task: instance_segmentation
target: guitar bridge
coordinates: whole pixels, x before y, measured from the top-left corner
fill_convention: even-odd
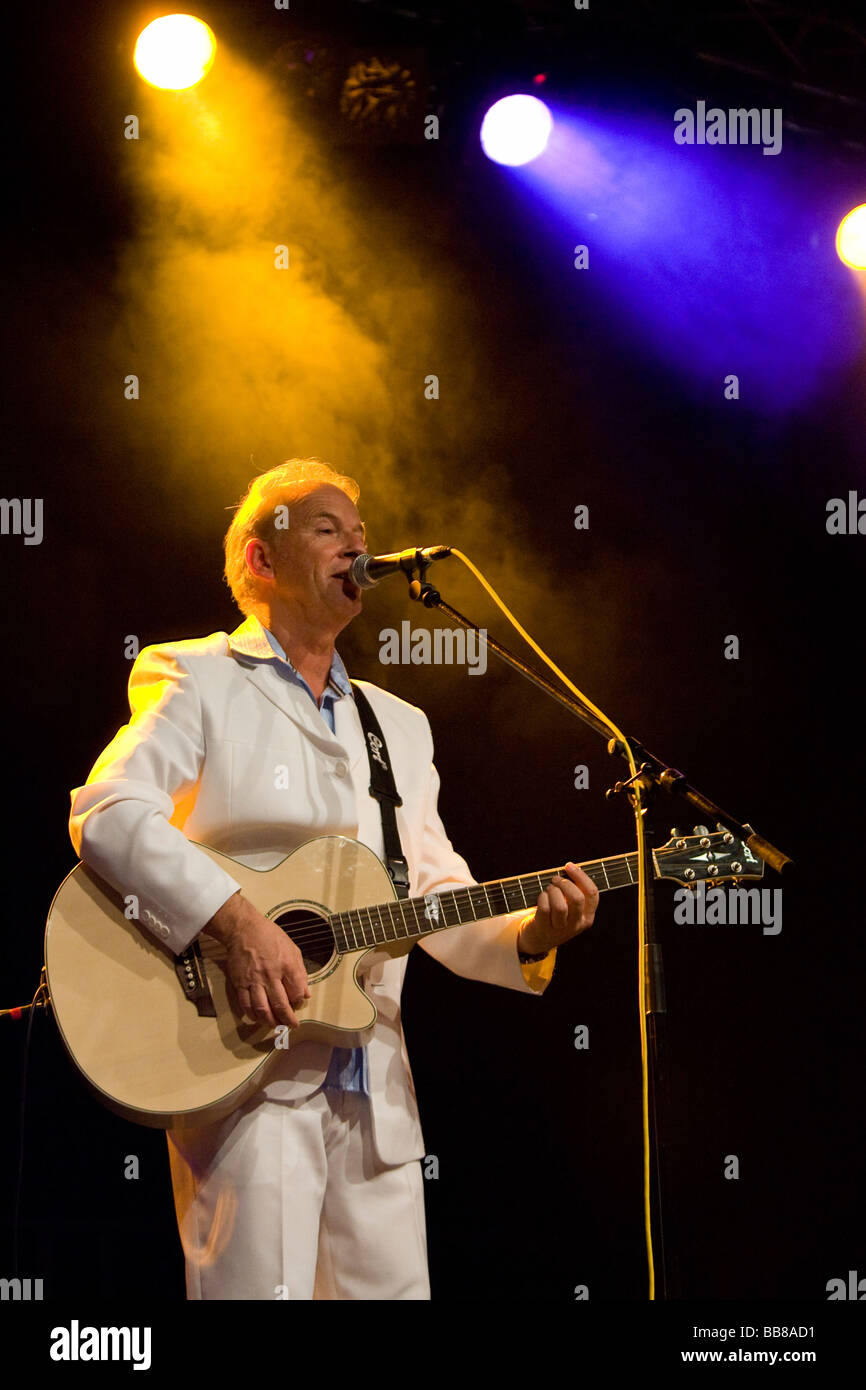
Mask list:
[[[216,1017],[217,1013],[204,970],[198,941],[194,941],[183,953],[175,957],[175,970],[186,998],[195,1003],[199,1017]]]

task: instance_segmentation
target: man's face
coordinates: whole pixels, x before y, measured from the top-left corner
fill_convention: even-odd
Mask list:
[[[347,495],[333,485],[326,484],[318,487],[290,507],[288,528],[280,534],[277,549],[269,548],[275,578],[271,601],[287,611],[302,614],[306,621],[339,630],[361,611],[360,591],[346,576],[352,560],[366,549],[364,527],[356,508]]]

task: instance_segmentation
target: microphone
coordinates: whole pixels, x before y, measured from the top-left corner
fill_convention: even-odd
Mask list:
[[[400,572],[410,575],[413,569],[451,555],[451,547],[436,546],[422,549],[408,549],[401,552],[374,556],[364,552],[355,558],[348,572],[348,576],[357,587],[363,589],[372,587],[389,574]]]

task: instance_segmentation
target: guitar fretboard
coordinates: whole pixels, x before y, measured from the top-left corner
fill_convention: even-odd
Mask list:
[[[565,874],[563,867],[549,870],[381,904],[344,911],[329,917],[338,951],[350,951],[398,940],[414,939],[458,925],[534,907],[540,893],[549,886],[554,877]],[[602,892],[638,883],[638,860],[636,852],[583,863],[579,865]]]

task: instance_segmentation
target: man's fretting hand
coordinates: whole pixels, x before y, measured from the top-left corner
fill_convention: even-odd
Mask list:
[[[241,1012],[256,1023],[279,1024],[297,1027],[300,1021],[295,1011],[311,994],[300,950],[281,928],[262,914],[238,892],[225,903],[203,928],[227,947],[226,974],[235,991]]]
[[[526,954],[540,954],[561,945],[589,927],[593,922],[599,898],[599,890],[585,872],[570,861],[564,868],[564,876],[556,876],[538,898],[535,915],[522,926],[518,938],[518,948]]]

